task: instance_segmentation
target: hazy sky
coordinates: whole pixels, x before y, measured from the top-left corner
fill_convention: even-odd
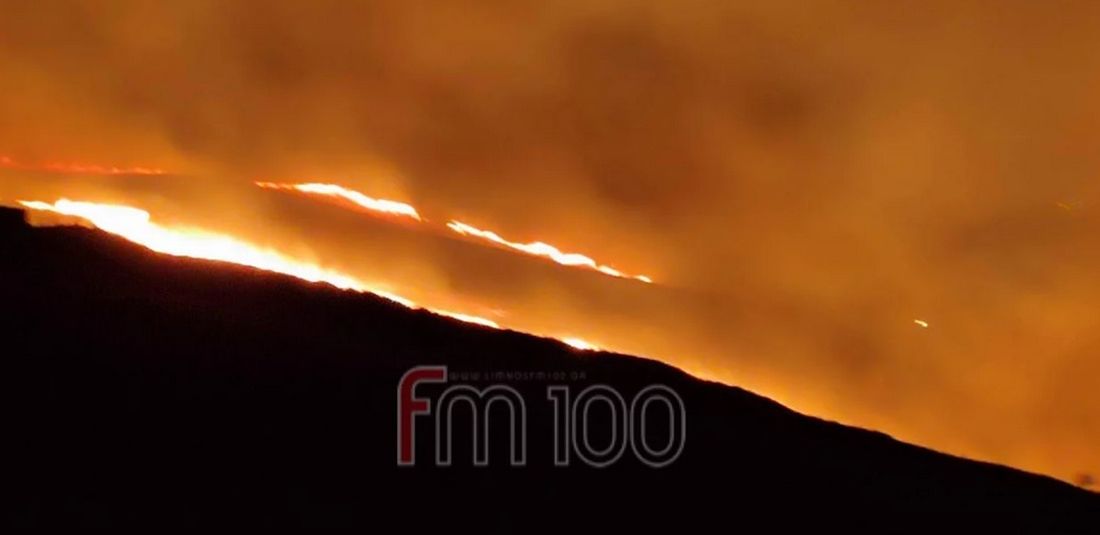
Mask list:
[[[0,2],[0,154],[28,161],[64,160],[162,167],[179,173],[138,184],[102,183],[173,211],[175,217],[247,231],[278,226],[290,245],[347,263],[352,245],[341,241],[352,221],[297,206],[273,217],[270,195],[249,186],[257,178],[336,182],[521,238],[542,239],[659,280],[652,289],[520,278],[508,288],[461,288],[436,264],[481,262],[424,252],[400,282],[479,293],[483,309],[503,304],[536,327],[584,328],[609,345],[662,358],[714,378],[754,389],[809,412],[884,430],[906,440],[1069,478],[1080,472],[1100,472],[1100,180],[1100,3],[1011,1],[833,2],[783,1],[482,1],[466,3],[196,0],[176,3],[131,1]],[[39,185],[34,174],[0,170],[4,199]],[[324,243],[302,245],[310,234],[288,222],[294,218],[325,226]],[[73,198],[94,188],[73,178],[63,184]]]

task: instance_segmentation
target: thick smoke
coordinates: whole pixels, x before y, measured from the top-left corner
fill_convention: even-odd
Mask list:
[[[367,265],[427,291],[483,295],[481,308],[503,307],[535,329],[577,329],[613,347],[652,355],[714,378],[752,388],[809,412],[883,430],[921,444],[1070,478],[1077,472],[1100,471],[1100,277],[1100,216],[1097,212],[1100,124],[1099,4],[1092,2],[861,2],[601,1],[440,3],[315,1],[47,2],[3,2],[0,20],[0,153],[28,161],[66,160],[173,168],[179,175],[95,184],[72,178],[51,187],[77,198],[83,193],[142,199],[181,218],[281,239],[331,261]],[[299,205],[275,209],[270,194],[248,185],[260,179],[323,179],[414,204],[423,212],[563,245],[630,272],[651,274],[661,285],[635,288],[613,281],[484,276],[480,281],[442,273],[441,264],[472,265],[463,253],[405,244],[394,235],[366,249],[347,241],[354,219]],[[41,175],[0,170],[0,195],[7,199],[48,187]],[[418,259],[387,266],[381,242]],[[521,271],[520,261],[501,254],[490,258]],[[295,217],[316,228],[295,230]]]

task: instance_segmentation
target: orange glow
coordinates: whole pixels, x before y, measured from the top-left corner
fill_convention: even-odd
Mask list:
[[[453,231],[463,235],[472,237],[514,250],[535,256],[543,257],[562,265],[573,267],[585,267],[615,277],[632,279],[647,283],[653,282],[650,277],[643,275],[629,275],[609,266],[599,264],[590,257],[575,253],[565,253],[553,246],[543,242],[519,243],[506,240],[494,232],[483,230],[452,219],[447,225]],[[343,200],[371,212],[408,217],[419,221],[423,221],[418,211],[409,204],[370,197],[360,192],[336,184],[314,183],[294,183],[254,182],[260,188],[293,191]]]
[[[582,339],[573,337],[567,337],[561,339],[562,342],[576,349],[584,351],[596,351],[601,349],[599,347]]]
[[[134,207],[73,201],[62,199],[53,204],[36,201],[20,201],[21,205],[29,209],[56,213],[85,219],[97,228],[141,245],[156,252],[170,255],[218,261],[242,265],[291,276],[314,283],[325,283],[341,289],[373,294],[413,309],[425,308],[408,299],[370,286],[351,276],[316,265],[291,258],[273,250],[267,249],[224,235],[191,228],[169,228],[153,222],[149,213]],[[484,318],[454,312],[426,309],[434,313],[462,321],[499,329],[495,322]]]
[[[553,246],[542,242],[520,243],[509,241],[494,232],[480,229],[461,222],[452,220],[447,225],[451,230],[462,235],[478,238],[520,252],[549,259],[559,264],[574,267],[585,267],[615,277],[632,279],[647,283],[653,283],[652,279],[643,275],[629,275],[610,267],[596,263],[592,258],[576,253],[565,253]]]
[[[496,329],[501,329],[501,326],[497,323],[491,320],[484,318],[461,313],[446,311],[445,310],[433,309],[433,313],[455,319],[461,321],[475,324]]]
[[[260,188],[295,191],[302,193],[330,197],[348,202],[371,212],[407,217],[421,221],[421,217],[418,212],[413,206],[401,202],[382,199],[375,199],[357,191],[333,184],[317,183],[308,183],[292,184],[265,182],[255,182]]]
[[[19,161],[7,156],[0,156],[0,167],[28,171],[48,172],[66,174],[105,175],[160,175],[167,174],[163,169],[138,166],[134,167],[123,167],[94,164],[67,162],[46,162],[34,164]]]

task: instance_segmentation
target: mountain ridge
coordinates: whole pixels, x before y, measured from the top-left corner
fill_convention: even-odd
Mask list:
[[[92,229],[68,227],[30,228],[19,210],[0,209],[1,297],[11,313],[0,334],[12,343],[5,361],[9,406],[19,408],[11,427],[18,451],[19,525],[165,525],[202,526],[371,525],[411,518],[439,527],[462,526],[504,531],[702,525],[736,515],[782,522],[790,519],[761,514],[769,508],[840,513],[844,524],[875,512],[947,511],[992,513],[1005,525],[1070,531],[1100,520],[1100,497],[1053,479],[1002,466],[959,458],[897,441],[888,435],[807,416],[743,389],[698,379],[662,362],[622,354],[577,352],[557,341],[466,324],[376,298],[244,267],[161,255]],[[444,365],[453,373],[531,377],[503,381],[525,397],[530,414],[528,465],[508,467],[500,432],[491,435],[489,467],[431,465],[431,444],[417,443],[418,466],[395,466],[395,390],[404,371],[419,365]],[[665,385],[683,396],[688,423],[683,455],[664,469],[647,467],[628,456],[606,468],[552,465],[552,412],[544,390],[554,382],[580,389],[602,383],[630,396],[653,384]],[[456,438],[456,459],[468,457],[469,432]],[[451,511],[451,515],[428,520],[425,511]],[[468,382],[480,387],[495,383],[483,377]],[[611,427],[599,417],[595,429]]]

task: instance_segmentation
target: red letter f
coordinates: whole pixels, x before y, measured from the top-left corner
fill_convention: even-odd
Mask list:
[[[428,399],[415,397],[415,388],[418,383],[423,382],[437,383],[446,382],[447,370],[446,366],[418,366],[407,371],[400,379],[397,390],[397,462],[399,466],[411,466],[415,464],[415,432],[414,417],[418,414],[430,414],[430,408]]]

